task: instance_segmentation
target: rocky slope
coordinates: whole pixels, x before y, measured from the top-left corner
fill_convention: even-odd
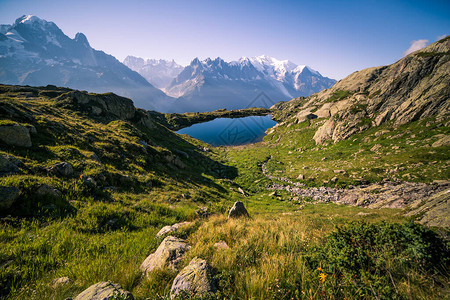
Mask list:
[[[369,68],[356,72],[341,80],[331,88],[305,99],[301,98],[276,105],[277,111],[283,111],[275,116],[288,123],[295,123],[302,122],[308,119],[318,119],[323,120],[314,135],[315,142],[319,145],[331,141],[335,142],[345,139],[358,132],[389,122],[399,125],[432,117],[440,121],[448,121],[450,114],[450,38],[447,37],[427,47],[413,53],[393,64],[388,66]]]

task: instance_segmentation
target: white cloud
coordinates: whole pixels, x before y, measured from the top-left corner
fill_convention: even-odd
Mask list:
[[[403,53],[404,55],[405,56],[413,52],[421,49],[427,46],[429,42],[429,41],[425,39],[420,39],[422,40],[415,40],[411,42],[411,46]]]
[[[437,37],[437,41],[438,41],[446,37],[448,35],[444,34],[442,35]]]

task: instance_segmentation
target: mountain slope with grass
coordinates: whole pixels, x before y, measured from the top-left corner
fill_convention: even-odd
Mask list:
[[[114,298],[157,299],[352,299],[445,299],[449,291],[449,233],[450,158],[448,104],[448,39],[444,39],[389,66],[360,71],[337,83],[335,87],[311,96],[277,104],[271,111],[279,122],[260,143],[233,147],[214,147],[169,129],[222,116],[268,113],[260,110],[225,111],[197,114],[163,114],[135,108],[131,100],[112,94],[95,94],[57,87],[0,86],[0,297],[7,299],[67,299],[92,294],[100,288]],[[242,201],[250,217],[226,218],[228,212],[235,201]],[[319,141],[316,134],[328,123],[332,133]]]

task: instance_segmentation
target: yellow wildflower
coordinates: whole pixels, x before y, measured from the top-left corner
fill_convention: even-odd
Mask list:
[[[320,273],[319,276],[319,278],[322,283],[326,281],[325,280],[327,276],[325,273]]]

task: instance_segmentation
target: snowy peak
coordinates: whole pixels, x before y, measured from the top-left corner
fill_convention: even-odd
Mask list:
[[[170,81],[174,79],[184,68],[173,60],[170,61],[162,59],[146,59],[138,57],[131,56],[127,56],[123,62],[127,66],[131,69],[137,72],[142,76],[150,83],[156,87],[160,89],[164,89],[168,85]]]

